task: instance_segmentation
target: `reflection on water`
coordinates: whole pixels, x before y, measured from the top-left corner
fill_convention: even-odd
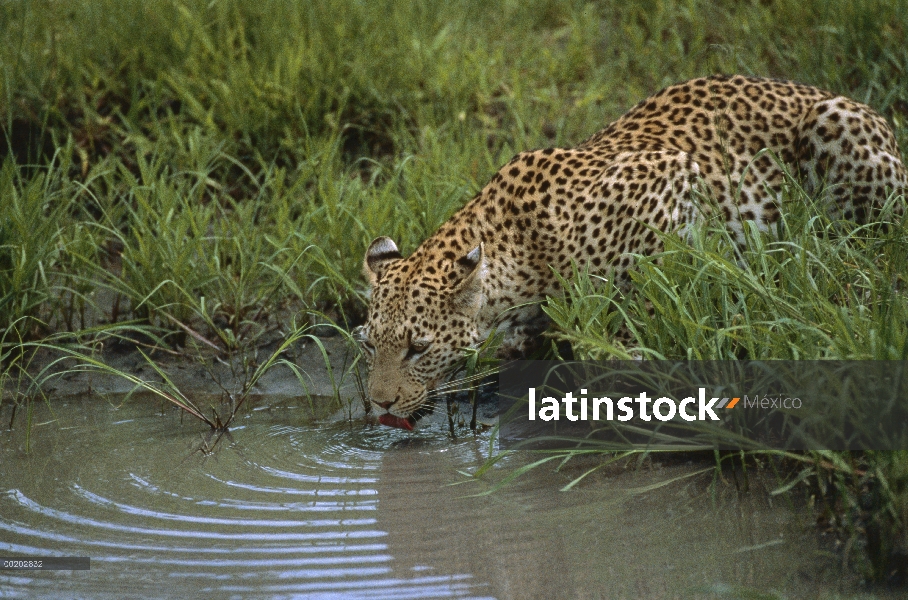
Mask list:
[[[202,428],[171,413],[162,417],[153,405],[136,402],[115,408],[100,399],[53,403],[53,415],[44,406],[35,412],[31,454],[24,454],[24,430],[0,431],[0,554],[91,556],[91,571],[0,572],[0,597],[57,597],[64,588],[69,595],[97,597],[190,597],[207,596],[341,598],[641,598],[734,597],[752,590],[776,590],[790,597],[829,597],[817,590],[853,589],[853,584],[837,570],[836,559],[823,551],[810,517],[799,518],[789,504],[770,505],[762,491],[738,498],[728,486],[711,493],[708,475],[684,477],[705,465],[679,466],[653,470],[597,473],[569,493],[557,492],[570,476],[539,468],[514,485],[489,496],[477,496],[489,483],[454,485],[485,459],[488,437],[451,442],[442,424],[428,425],[416,434],[360,423],[305,424],[291,405],[252,413],[208,454],[196,451],[207,443]]]

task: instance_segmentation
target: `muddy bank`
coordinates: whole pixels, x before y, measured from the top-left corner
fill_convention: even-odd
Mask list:
[[[158,369],[181,391],[210,395],[240,393],[258,366],[267,360],[277,348],[276,343],[253,350],[227,355],[217,355],[212,352],[193,353],[189,351],[182,353],[144,350],[147,358],[138,349],[118,347],[86,356],[126,375],[130,375],[151,383],[159,384],[165,381]],[[338,397],[350,399],[359,396],[355,378],[364,375],[364,370],[353,368],[356,353],[339,335],[298,342],[281,354],[280,358],[298,366],[299,375],[286,365],[276,364],[256,382],[250,392],[257,396],[303,396]],[[62,352],[43,351],[28,363],[28,376],[10,377],[3,390],[5,399],[15,394],[35,395],[33,381],[39,381],[41,390],[50,398],[88,395],[125,394],[135,390],[136,384],[120,375],[102,370],[86,361],[70,357]]]
[[[106,401],[116,403],[131,400],[161,405],[163,409],[178,410],[130,378],[145,382],[160,389],[170,390],[170,384],[199,407],[225,415],[246,395],[242,411],[283,406],[305,406],[308,421],[348,421],[375,424],[377,416],[368,409],[362,392],[367,372],[354,349],[339,335],[300,340],[280,354],[279,359],[289,364],[274,364],[249,388],[256,369],[270,359],[279,346],[277,342],[231,356],[217,356],[213,352],[179,353],[158,350],[151,352],[119,346],[87,356],[110,369],[76,358],[64,358],[61,352],[43,351],[29,363],[28,374],[8,378],[3,390],[4,414],[18,400],[58,402],[73,399]],[[433,412],[417,422],[418,429],[452,433],[446,399],[441,399]],[[472,410],[466,393],[451,397],[456,433],[468,426]],[[489,428],[496,421],[497,401],[487,393],[478,408],[479,427]]]

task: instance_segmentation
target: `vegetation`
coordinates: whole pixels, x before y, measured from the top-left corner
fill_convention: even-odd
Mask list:
[[[904,146],[908,113],[908,26],[904,3],[884,1],[685,3],[496,2],[355,2],[327,0],[303,4],[280,0],[249,3],[237,1],[101,1],[5,3],[0,9],[0,125],[2,129],[0,184],[0,330],[26,315],[33,336],[97,323],[137,319],[178,334],[184,324],[229,347],[253,339],[262,326],[300,310],[335,309],[335,317],[356,320],[364,305],[359,263],[367,242],[379,234],[392,235],[407,252],[433,231],[519,149],[577,143],[651,92],[671,82],[714,72],[737,72],[792,78],[844,92],[876,107],[893,121]]]
[[[245,351],[276,331],[288,338],[328,319],[349,327],[361,319],[365,301],[360,265],[365,246],[376,235],[390,235],[408,253],[475,192],[519,149],[577,143],[667,83],[720,71],[798,79],[869,103],[891,121],[904,153],[908,146],[908,6],[905,0],[806,0],[585,2],[548,0],[442,1],[263,0],[254,4],[237,0],[36,0],[0,3],[0,380],[15,380],[26,344],[68,336],[86,342],[113,335],[145,344],[181,347],[190,339],[228,353]],[[887,229],[829,222],[793,184],[788,220],[774,238],[754,232],[741,256],[708,226],[688,240],[669,237],[666,255],[641,261],[631,289],[619,292],[581,274],[565,283],[566,296],[546,304],[560,334],[584,357],[621,356],[630,349],[611,345],[611,332],[626,326],[636,335],[635,352],[665,358],[796,358],[905,359],[908,352],[905,297],[906,230],[897,219]],[[823,490],[840,526],[865,542],[868,577],[890,578],[892,557],[908,552],[908,456],[869,452],[859,456],[805,456],[812,469],[801,480]]]

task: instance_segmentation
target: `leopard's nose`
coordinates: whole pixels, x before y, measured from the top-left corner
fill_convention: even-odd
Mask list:
[[[394,401],[388,401],[382,402],[372,401],[380,407],[384,409],[388,409],[389,407],[393,405]]]

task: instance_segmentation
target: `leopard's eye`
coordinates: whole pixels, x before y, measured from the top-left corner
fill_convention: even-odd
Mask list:
[[[413,340],[410,344],[405,359],[409,360],[417,357],[425,352],[431,345],[431,340]]]

